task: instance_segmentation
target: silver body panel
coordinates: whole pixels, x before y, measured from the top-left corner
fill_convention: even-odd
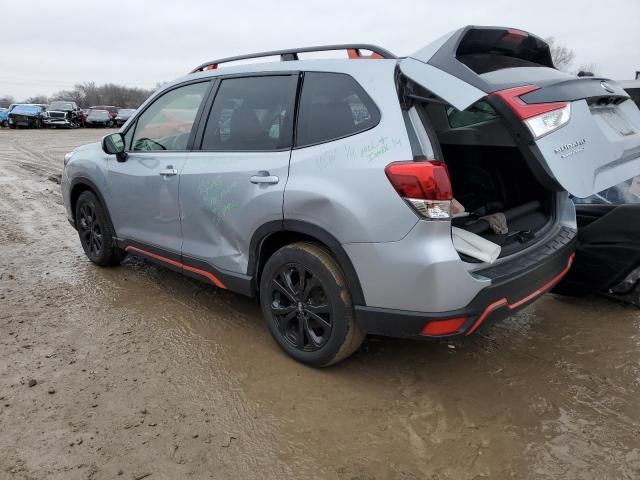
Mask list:
[[[62,182],[63,198],[71,221],[70,188],[74,178],[87,177],[100,191],[113,220],[117,236],[146,243],[204,261],[219,269],[241,275],[247,274],[250,241],[258,228],[272,221],[299,220],[320,228],[338,240],[351,261],[361,285],[367,306],[438,313],[464,307],[491,281],[472,272],[482,265],[464,263],[452,246],[450,221],[423,221],[405,204],[387,179],[383,168],[391,162],[411,160],[413,156],[394,81],[397,68],[461,110],[486,95],[482,91],[426,63],[449,36],[445,37],[405,60],[308,60],[232,66],[193,74],[169,83],[144,103],[120,131],[125,131],[161,92],[186,81],[225,75],[283,71],[294,72],[314,71],[347,73],[357,80],[377,105],[382,115],[379,124],[366,132],[322,144],[279,152],[156,152],[130,153],[128,161],[119,164],[113,156],[105,155],[97,144],[76,149],[64,172]],[[576,155],[566,162],[549,160],[555,174],[581,194],[604,186],[640,168],[639,160],[629,160],[595,176],[583,175],[584,170],[595,171],[600,167],[594,159],[610,151],[610,142],[599,146],[603,133],[580,118],[588,114],[584,106],[576,105],[577,112],[568,126],[538,143],[548,161],[559,142],[588,135],[589,155]],[[564,192],[557,195],[556,222],[575,229],[575,208]],[[249,179],[263,170],[278,178],[278,183],[252,184]],[[158,173],[170,165],[180,173],[167,179]],[[626,148],[623,140],[614,155],[622,154]]]
[[[288,173],[290,150],[280,152],[190,152],[180,179],[180,203],[182,216],[183,254],[203,260],[220,269],[242,274],[246,273],[251,239],[256,230],[266,223],[282,220],[283,196]],[[278,177],[277,183],[263,184],[251,183],[250,178],[261,171],[268,171],[270,175]]]

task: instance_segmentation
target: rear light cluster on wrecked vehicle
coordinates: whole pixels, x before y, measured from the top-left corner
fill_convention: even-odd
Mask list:
[[[389,180],[396,191],[422,218],[434,220],[449,220],[451,216],[452,189],[448,170],[443,161],[402,161],[391,163],[384,169]]]
[[[516,114],[527,126],[536,140],[560,128],[569,122],[571,115],[571,104],[567,102],[535,103],[528,104],[520,97],[541,88],[539,86],[529,85],[499,91],[492,94],[501,98]]]

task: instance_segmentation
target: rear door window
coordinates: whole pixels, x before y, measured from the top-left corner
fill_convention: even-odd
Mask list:
[[[205,130],[201,149],[207,151],[273,151],[291,148],[293,133],[293,116],[298,75],[279,75],[258,77],[232,78],[222,80],[212,107]]]
[[[325,142],[359,133],[376,126],[380,120],[380,112],[374,103],[361,86],[350,75],[334,73],[306,72],[304,78],[300,103],[296,146],[301,147]]]

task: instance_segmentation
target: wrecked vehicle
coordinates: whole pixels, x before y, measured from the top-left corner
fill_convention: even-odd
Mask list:
[[[74,128],[80,127],[82,124],[81,110],[75,102],[69,101],[54,101],[50,103],[48,110],[43,115],[43,122],[45,127],[55,128],[59,127]]]
[[[555,70],[548,44],[535,35],[509,28],[468,26],[449,34],[403,59],[373,45],[337,45],[259,53],[206,62],[186,76],[162,87],[141,107],[120,132],[105,136],[101,144],[85,145],[66,155],[61,187],[68,217],[89,260],[100,266],[117,265],[128,254],[136,254],[216,286],[258,298],[269,330],[278,345],[296,360],[316,367],[337,363],[357,350],[366,334],[417,338],[471,335],[489,321],[505,317],[537,299],[565,277],[574,262],[577,230],[575,207],[567,192],[583,198],[640,174],[640,110],[614,81],[591,77],[580,78]],[[298,60],[300,52],[346,50],[348,59]],[[282,61],[221,67],[225,62],[275,56]]]
[[[578,244],[574,266],[567,276],[553,291],[562,295],[581,296],[599,292],[613,299],[640,307],[640,175],[586,198],[573,198],[576,208],[578,228]],[[640,108],[640,80],[628,80],[618,82]]]
[[[613,299],[640,307],[640,175],[621,183],[587,198],[575,198],[578,227],[578,245],[576,251],[576,260],[573,268],[562,282],[554,289],[554,293],[575,296],[580,296],[599,292]]]
[[[8,123],[9,127],[14,129],[19,127],[32,128],[43,128],[44,124],[44,114],[46,111],[46,105],[30,104],[18,104],[8,113]]]

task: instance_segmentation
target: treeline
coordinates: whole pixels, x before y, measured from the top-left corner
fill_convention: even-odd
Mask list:
[[[149,89],[133,88],[110,83],[102,85],[96,85],[93,81],[75,85],[73,89],[59,91],[48,97],[47,96],[39,95],[25,99],[23,103],[35,103],[46,104],[56,100],[62,100],[75,101],[81,108],[85,108],[95,105],[112,105],[125,108],[138,108],[155,90]],[[7,106],[3,103],[16,103],[12,97],[0,98],[0,106]]]

